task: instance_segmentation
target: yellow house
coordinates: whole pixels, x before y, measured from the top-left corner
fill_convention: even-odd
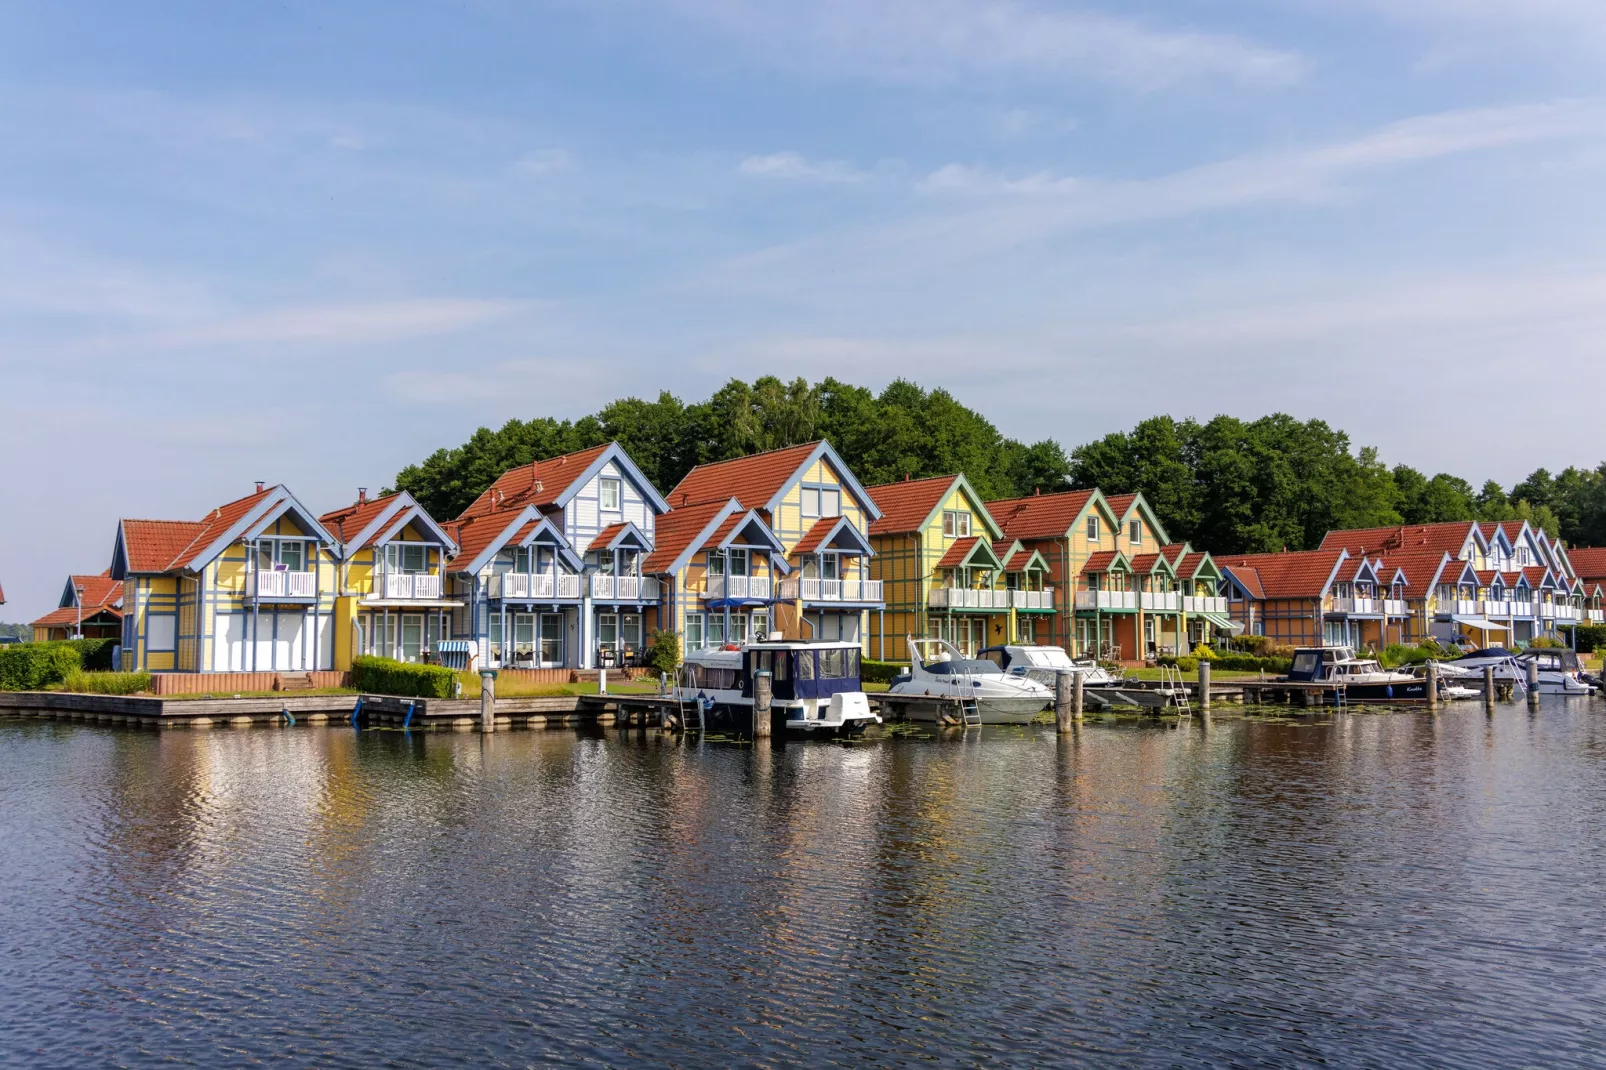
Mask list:
[[[304,671],[334,667],[333,626],[338,577],[337,541],[283,485],[266,488],[259,482],[255,493],[218,507],[200,521],[121,520],[109,578],[124,582],[122,665],[127,671]]]
[[[334,622],[334,668],[349,669],[354,655],[372,654],[410,662],[422,662],[440,640],[451,638],[452,610],[462,607],[462,600],[445,597],[445,563],[459,551],[449,534],[405,491],[370,500],[362,488],[354,505],[320,516],[320,524],[336,537],[339,573]]]
[[[735,498],[675,509],[658,520],[656,546],[644,565],[645,573],[659,578],[662,601],[659,611],[663,627],[681,634],[685,651],[759,640],[770,633],[773,622],[772,607],[784,576],[791,571],[784,545],[755,510],[744,508]]]
[[[868,613],[883,610],[882,583],[869,575],[868,560],[874,555],[867,534],[870,525],[881,516],[877,506],[828,442],[820,441],[693,468],[667,497],[670,510],[734,500],[756,512],[784,547],[790,572],[782,581],[771,602],[772,627],[792,639],[858,640],[863,646],[868,630]]]
[[[1037,623],[1036,643],[1061,646],[1074,654],[1092,654],[1108,641],[1112,616],[1133,611],[1125,608],[1126,599],[1092,585],[1097,579],[1086,572],[1087,563],[1097,555],[1112,554],[1120,546],[1119,517],[1099,490],[1092,489],[987,502],[988,509],[1010,542],[1019,541],[1025,551],[1038,553],[1049,569],[1045,578],[1054,590],[1054,610]]]
[[[896,661],[907,657],[905,636],[946,639],[969,656],[987,646],[1020,641],[1024,618],[1027,643],[1035,640],[1035,616],[1053,612],[1052,588],[1046,588],[1047,562],[1017,540],[1006,540],[980,496],[963,475],[949,475],[868,488],[883,515],[871,525],[871,575],[882,582],[886,606],[885,629],[870,638],[871,656]]]

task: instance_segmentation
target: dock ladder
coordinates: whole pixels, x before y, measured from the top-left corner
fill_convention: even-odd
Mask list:
[[[700,733],[704,732],[706,727],[705,722],[703,700],[700,693],[687,697],[690,687],[691,679],[689,670],[683,665],[677,671],[677,684],[674,695],[677,716],[682,731],[692,731],[695,719],[695,730]],[[684,673],[684,681],[679,679]]]
[[[978,701],[975,696],[974,689],[978,683],[973,673],[965,672],[962,677],[965,694],[957,700],[962,723],[965,728],[981,726],[982,722]]]
[[[1168,693],[1179,711],[1178,717],[1192,717],[1192,707],[1187,688],[1182,678],[1181,670],[1174,666],[1165,666],[1160,666],[1162,690]]]

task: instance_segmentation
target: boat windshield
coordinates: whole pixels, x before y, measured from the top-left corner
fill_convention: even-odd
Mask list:
[[[1338,674],[1347,675],[1355,675],[1377,673],[1382,671],[1380,662],[1373,660],[1352,659],[1339,664],[1336,669]]]
[[[991,661],[983,660],[958,659],[928,663],[923,666],[926,671],[934,675],[1001,675],[1001,669]]]
[[[1064,650],[1057,647],[1039,647],[1037,648],[1027,648],[1022,651],[1022,659],[1029,666],[1034,668],[1067,669],[1073,668],[1073,663]]]

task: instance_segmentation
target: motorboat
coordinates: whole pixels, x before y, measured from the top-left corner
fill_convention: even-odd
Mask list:
[[[912,720],[941,721],[946,703],[926,702],[898,702],[898,698],[951,700],[966,723],[995,724],[1027,724],[1054,703],[1054,691],[1025,674],[1006,673],[998,662],[985,658],[966,658],[953,644],[943,639],[907,639],[911,670],[894,678],[885,700]]]
[[[869,725],[882,723],[862,689],[859,644],[849,641],[789,641],[775,639],[744,645],[733,644],[689,653],[678,671],[671,698],[701,715],[701,725],[747,730],[751,727],[755,675],[761,672],[770,672],[773,713],[783,715],[786,731],[812,735],[860,735]],[[682,724],[692,719],[683,713]]]
[[[1343,684],[1345,703],[1424,701],[1428,698],[1428,680],[1411,674],[1384,669],[1377,659],[1356,657],[1354,649],[1345,645],[1295,649],[1290,671],[1284,679],[1289,682]],[[1441,697],[1446,683],[1441,677],[1439,684]]]
[[[1585,677],[1580,659],[1574,651],[1567,649],[1544,648],[1540,649],[1531,648],[1516,656],[1525,680],[1529,671],[1529,665],[1538,663],[1538,690],[1541,694],[1586,695],[1594,693],[1596,689]]]
[[[1073,659],[1063,648],[1056,646],[1004,645],[983,649],[978,656],[993,661],[1005,673],[1029,678],[1053,690],[1059,672],[1068,671],[1081,676],[1085,687],[1112,685],[1117,682],[1117,678],[1092,658]]]
[[[1411,667],[1408,671],[1419,679],[1426,679],[1429,665],[1437,672],[1440,683],[1439,694],[1441,699],[1452,701],[1474,699],[1482,696],[1481,673],[1459,668],[1452,663],[1430,662]]]
[[[1504,648],[1494,647],[1466,653],[1452,660],[1438,663],[1440,670],[1450,676],[1461,674],[1477,678],[1481,694],[1481,680],[1485,667],[1494,668],[1496,683],[1511,685],[1514,694],[1521,695],[1526,694],[1526,667],[1519,662],[1517,654]]]

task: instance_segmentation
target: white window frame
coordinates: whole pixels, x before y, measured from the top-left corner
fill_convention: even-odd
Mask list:
[[[1095,544],[1101,542],[1100,520],[1097,516],[1089,516],[1087,519],[1086,532],[1087,541]]]
[[[1129,545],[1137,546],[1142,544],[1142,525],[1140,520],[1135,519],[1129,522],[1128,533]]]
[[[602,512],[622,512],[622,480],[616,477],[604,477],[599,480],[599,506]]]

